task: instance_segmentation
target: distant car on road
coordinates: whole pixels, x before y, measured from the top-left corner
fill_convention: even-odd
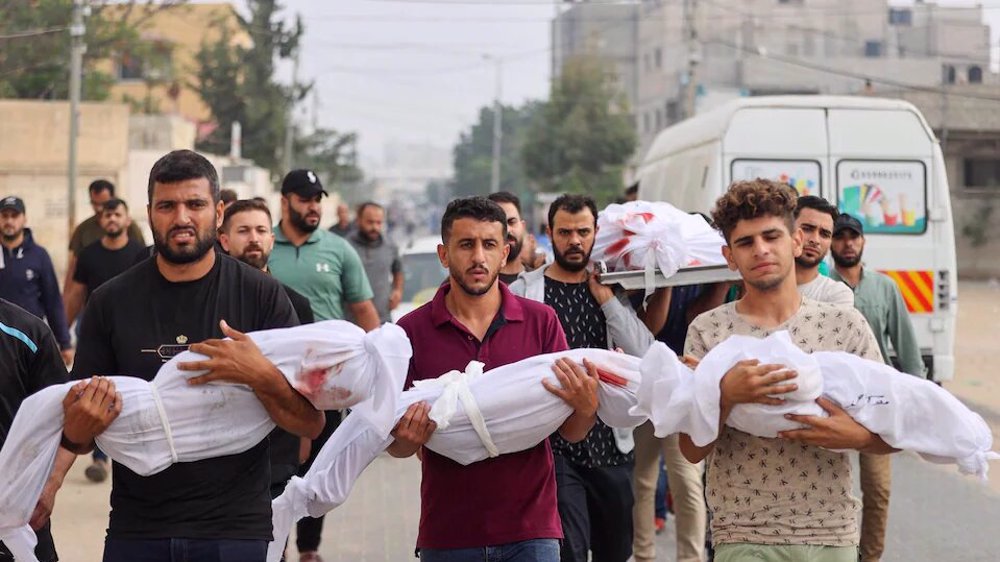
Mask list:
[[[432,299],[438,288],[448,277],[448,271],[441,264],[437,254],[437,247],[441,240],[439,236],[425,236],[413,240],[402,252],[401,259],[405,280],[403,296],[400,305],[391,312],[393,322]]]

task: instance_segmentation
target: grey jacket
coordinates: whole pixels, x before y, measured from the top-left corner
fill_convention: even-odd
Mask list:
[[[620,294],[600,306],[606,320],[609,349],[621,348],[626,354],[641,358],[656,340],[632,308],[626,294]],[[524,273],[508,287],[513,294],[535,301],[544,303],[545,283],[544,273],[549,264],[533,271]],[[632,450],[634,446],[631,430],[614,429],[618,447],[624,454]]]

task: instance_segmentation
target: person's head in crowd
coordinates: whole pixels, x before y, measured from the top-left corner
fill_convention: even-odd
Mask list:
[[[15,196],[7,196],[0,200],[0,232],[5,242],[13,242],[19,239],[23,232],[26,224],[26,209],[23,200]]]
[[[91,206],[94,212],[95,216],[100,216],[103,210],[103,204],[115,197],[115,188],[114,184],[107,180],[103,179],[97,179],[89,184],[88,190]]]
[[[220,198],[222,202],[225,210],[227,208],[238,200],[238,195],[236,191],[232,189],[220,189]]]
[[[383,206],[377,203],[369,201],[361,204],[357,207],[356,216],[356,222],[359,235],[365,239],[373,242],[377,241],[384,235],[385,219],[385,211]]]
[[[511,247],[507,259],[507,261],[512,261],[518,258],[521,254],[525,241],[525,232],[526,234],[525,222],[521,215],[520,199],[515,195],[509,192],[501,191],[487,196],[488,199],[498,204],[505,213],[506,217],[507,233],[507,244]]]
[[[727,243],[721,250],[731,269],[739,271],[747,285],[764,292],[776,290],[791,276],[794,284],[793,268],[795,259],[801,252],[801,233],[795,227],[794,216],[796,205],[796,194],[785,185],[774,181],[759,178],[754,180],[735,182],[728,188],[727,192],[717,199],[712,215],[715,227],[721,231]]]
[[[272,216],[267,205],[255,199],[243,199],[235,202],[226,209],[220,232],[219,242],[227,254],[257,269],[266,270],[269,256],[274,246],[274,236],[272,228]]]
[[[131,221],[127,204],[122,199],[114,198],[106,202],[99,217],[99,223],[105,235],[111,238],[117,238],[126,233]]]
[[[851,268],[861,264],[865,243],[864,229],[861,221],[849,214],[844,213],[839,215],[834,225],[831,251],[835,266],[842,268]]]
[[[638,198],[639,184],[640,183],[636,182],[631,185],[627,187],[624,193],[624,198],[626,202],[636,201]]]
[[[441,224],[442,244],[438,246],[438,254],[442,265],[448,269],[453,289],[457,288],[470,296],[479,296],[488,293],[495,285],[501,269],[508,255],[506,215],[497,204],[484,197],[476,196],[456,199],[449,203],[442,217]]]
[[[322,197],[328,195],[316,174],[310,170],[298,169],[288,173],[283,180],[281,191],[281,202],[282,218],[293,228],[304,235],[314,232],[319,226],[322,216],[322,208],[321,203]]]
[[[347,204],[343,203],[339,203],[337,207],[337,212],[338,224],[343,227],[346,227],[350,222],[350,210]]]
[[[588,266],[596,237],[598,212],[595,201],[591,197],[573,194],[566,194],[557,198],[549,207],[548,214],[549,236],[551,240],[555,263],[568,272],[580,272]]]
[[[826,256],[831,246],[834,224],[839,214],[836,208],[825,199],[821,197],[812,195],[798,196],[795,212],[795,227],[802,232],[802,240],[803,246],[801,255],[796,258],[796,265],[806,270],[816,269]]]
[[[151,169],[148,182],[148,212],[156,253],[170,263],[180,265],[198,262],[214,247],[217,237],[217,228],[221,224],[223,209],[221,201],[218,176],[214,166],[205,158],[191,150],[175,150],[160,158]]]

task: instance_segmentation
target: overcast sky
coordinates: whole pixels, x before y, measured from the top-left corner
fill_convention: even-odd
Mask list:
[[[510,104],[547,96],[550,71],[550,22],[555,10],[552,0],[284,0],[286,18],[300,12],[307,27],[299,76],[316,81],[320,124],[342,130],[358,131],[364,162],[381,162],[384,143],[394,140],[422,142],[451,147],[460,133],[474,122],[479,108],[492,102],[496,86],[494,63],[483,56],[498,57],[503,60],[503,101]],[[1000,29],[1000,0],[982,0],[987,19],[993,26],[994,46]],[[969,1],[941,0],[942,5],[972,5]],[[312,100],[301,110],[311,116]],[[905,0],[890,2],[895,5],[908,4]]]

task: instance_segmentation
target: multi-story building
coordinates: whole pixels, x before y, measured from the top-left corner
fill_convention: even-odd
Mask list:
[[[123,4],[117,7],[122,17],[133,23],[143,44],[142,52],[122,52],[98,65],[101,70],[111,75],[116,80],[111,90],[111,100],[130,103],[146,112],[177,114],[194,123],[207,123],[211,118],[211,112],[192,85],[197,83],[198,64],[196,56],[202,45],[220,41],[227,31],[232,45],[250,46],[252,40],[242,27],[232,3],[182,3],[173,5],[138,8]]]

